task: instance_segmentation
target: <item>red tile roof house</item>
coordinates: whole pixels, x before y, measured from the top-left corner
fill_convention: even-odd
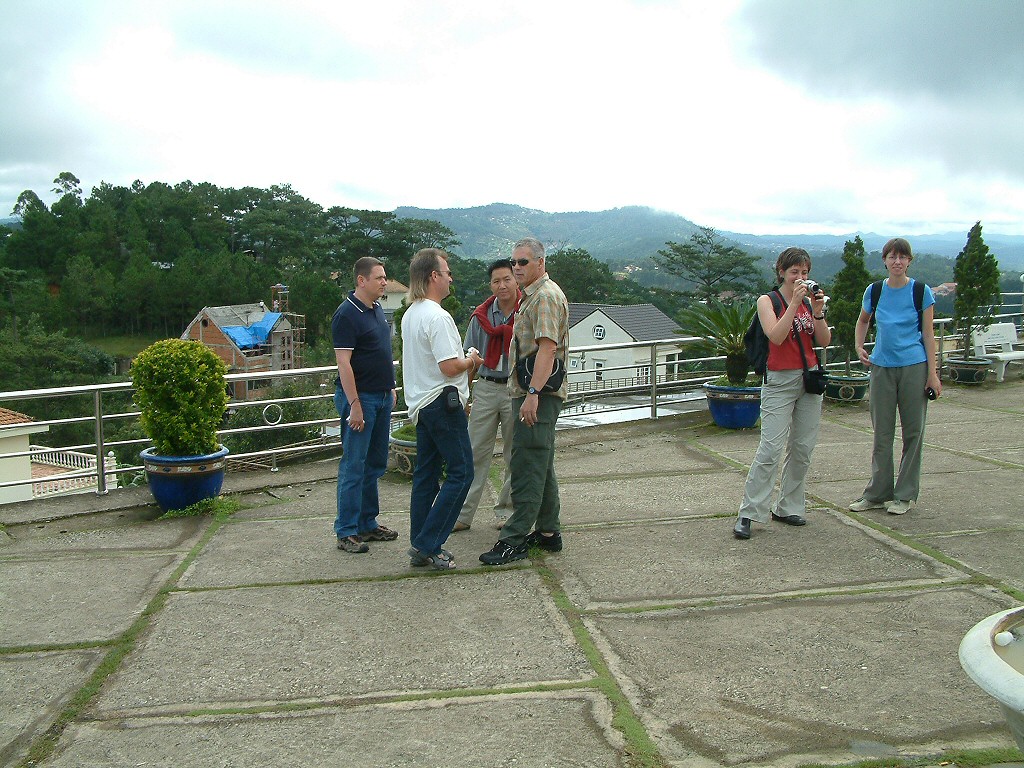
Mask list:
[[[48,427],[38,424],[30,417],[21,413],[0,407],[0,465],[0,482],[30,480],[33,476],[33,468],[32,457],[25,452],[30,451],[30,439],[31,435],[48,431]],[[26,483],[21,485],[0,487],[0,504],[28,500],[33,497],[32,484]],[[13,453],[25,453],[25,455],[6,456]]]

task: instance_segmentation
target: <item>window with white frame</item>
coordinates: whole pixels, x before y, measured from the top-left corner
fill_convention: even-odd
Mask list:
[[[593,335],[595,339],[600,340],[604,340],[606,332],[604,325],[595,325],[593,328]]]

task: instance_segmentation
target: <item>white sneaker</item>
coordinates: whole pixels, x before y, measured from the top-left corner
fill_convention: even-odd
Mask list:
[[[913,501],[908,501],[894,500],[889,502],[886,508],[889,513],[895,515],[902,515],[908,512],[913,507]]]
[[[848,505],[850,510],[856,512],[862,512],[874,509],[880,509],[887,508],[887,503],[879,501],[871,501],[863,497],[862,497]]]

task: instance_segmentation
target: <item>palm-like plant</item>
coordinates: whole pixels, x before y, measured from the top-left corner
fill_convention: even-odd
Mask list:
[[[717,300],[710,300],[705,304],[696,304],[684,310],[679,317],[681,333],[701,338],[702,342],[698,348],[713,354],[725,356],[726,375],[731,385],[741,386],[745,381],[750,365],[746,352],[744,336],[756,312],[756,304],[723,303]]]

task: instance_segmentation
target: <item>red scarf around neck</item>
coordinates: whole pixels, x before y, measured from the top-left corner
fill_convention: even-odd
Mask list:
[[[517,293],[516,305],[507,322],[496,326],[492,325],[489,318],[491,308],[496,299],[493,295],[475,309],[473,315],[478,321],[482,329],[488,336],[488,343],[484,358],[484,365],[491,370],[499,370],[501,357],[508,354],[513,332],[513,321],[521,299],[521,293]]]

